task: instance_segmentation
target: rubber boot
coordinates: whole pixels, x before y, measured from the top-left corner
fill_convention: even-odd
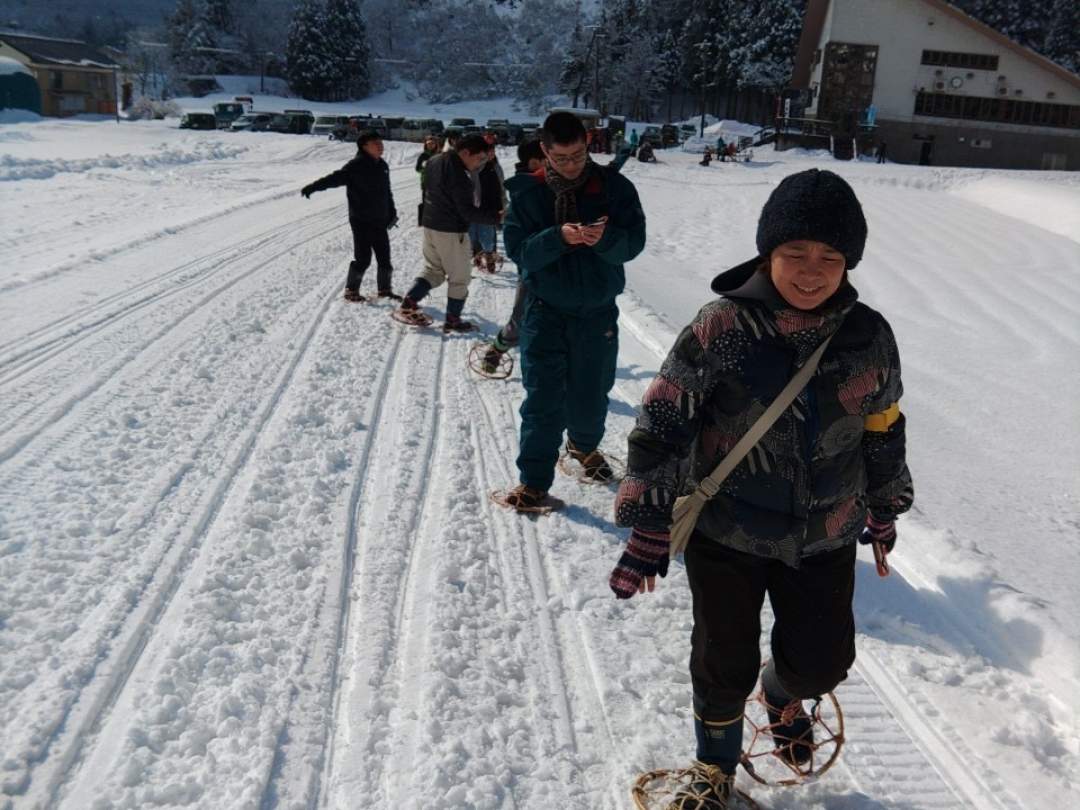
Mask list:
[[[762,673],[762,688],[770,724],[773,728],[772,734],[778,754],[790,764],[797,767],[805,764],[811,760],[813,752],[813,734],[812,721],[802,705],[802,701],[791,695],[781,683],[776,672],[775,664],[771,659],[766,665]],[[797,707],[784,711],[794,703],[798,703]]]

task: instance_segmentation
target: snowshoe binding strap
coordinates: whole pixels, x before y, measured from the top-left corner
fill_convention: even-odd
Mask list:
[[[496,491],[491,493],[491,500],[498,505],[514,510],[520,513],[545,515],[560,508],[564,505],[562,501],[552,497],[545,492],[522,485],[518,486],[508,491]]]

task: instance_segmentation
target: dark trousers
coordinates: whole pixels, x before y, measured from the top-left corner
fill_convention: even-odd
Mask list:
[[[526,298],[519,333],[521,368],[525,399],[519,410],[522,418],[518,462],[521,483],[546,492],[551,486],[564,430],[577,449],[587,453],[596,448],[604,435],[609,393],[614,383],[618,350],[618,311],[615,306],[582,316],[572,316],[558,312],[529,293]]]
[[[392,266],[390,256],[390,248],[387,227],[375,224],[351,222],[350,226],[352,231],[354,248],[354,261],[350,263],[346,284],[347,289],[358,290],[374,253],[377,265],[377,291],[391,291]]]
[[[795,697],[808,698],[829,692],[845,678],[855,658],[853,612],[855,545],[804,558],[796,570],[776,560],[736,551],[696,533],[685,551],[685,564],[693,599],[694,622],[690,666],[696,712],[706,720],[725,720],[738,715],[757,682],[760,666],[760,612],[767,592],[774,616],[770,647],[780,682]]]
[[[501,352],[518,345],[520,325],[522,317],[527,290],[519,279],[516,291],[512,312],[508,320],[498,333],[495,343]]]

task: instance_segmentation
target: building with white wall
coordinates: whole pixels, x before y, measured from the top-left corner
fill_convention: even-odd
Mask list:
[[[809,0],[791,86],[805,90],[803,115],[829,125],[836,136],[857,137],[863,151],[885,144],[889,159],[908,163],[1036,169],[1080,169],[1080,77],[1013,41],[941,0]]]

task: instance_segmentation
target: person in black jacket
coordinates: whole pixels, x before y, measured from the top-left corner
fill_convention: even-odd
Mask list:
[[[494,225],[500,220],[501,211],[487,211],[475,204],[474,187],[468,173],[481,167],[487,158],[487,145],[480,134],[462,138],[454,150],[432,157],[424,169],[423,246],[424,269],[415,281],[395,315],[397,320],[414,325],[426,325],[431,320],[419,310],[418,304],[434,288],[447,282],[448,294],[444,331],[471,331],[475,326],[461,317],[471,278],[472,258],[468,235],[469,225],[473,222]]]
[[[389,168],[382,158],[384,146],[380,136],[372,130],[359,135],[357,156],[340,169],[313,182],[302,189],[300,194],[309,199],[312,193],[346,185],[349,213],[349,219],[354,245],[354,259],[350,264],[343,297],[348,301],[361,302],[367,300],[359,292],[359,287],[374,252],[377,264],[377,297],[400,301],[402,297],[393,293],[391,285],[392,269],[388,231],[397,224],[397,214],[391,186]]]

